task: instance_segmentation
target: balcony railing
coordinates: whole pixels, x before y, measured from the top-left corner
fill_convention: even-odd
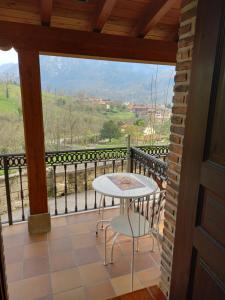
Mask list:
[[[92,183],[93,179],[102,174],[127,171],[127,167],[132,172],[153,176],[158,183],[161,183],[167,179],[166,173],[167,165],[165,161],[168,153],[168,146],[139,146],[129,148],[123,147],[119,147],[100,149],[94,149],[67,151],[46,152],[46,161],[47,181],[49,210],[52,215],[64,214],[81,211],[96,209],[98,206],[99,195],[92,190]],[[7,222],[12,225],[14,222],[26,220],[29,208],[29,200],[27,178],[27,164],[25,154],[9,154],[0,156],[0,205],[2,222]],[[119,204],[118,199],[106,197],[104,204],[106,206],[114,206]]]

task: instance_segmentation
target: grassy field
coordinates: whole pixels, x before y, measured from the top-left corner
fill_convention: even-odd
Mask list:
[[[21,102],[20,98],[21,98],[20,94],[20,90],[19,86],[10,84],[8,87],[8,90],[9,98],[6,98],[6,88],[4,84],[0,84],[0,113],[13,114],[17,114],[18,112],[19,107],[21,106]]]

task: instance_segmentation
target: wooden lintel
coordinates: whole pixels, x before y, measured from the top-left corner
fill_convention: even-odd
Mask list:
[[[40,7],[41,5],[40,9],[41,21],[42,25],[46,26],[50,26],[52,12],[53,4],[53,0],[41,0],[40,3]]]
[[[176,60],[177,44],[176,42],[168,42],[156,40],[142,39],[130,37],[118,36],[97,33],[95,32],[88,32],[57,28],[48,27],[18,23],[0,21],[0,47],[13,47],[16,49],[28,49],[37,51],[40,53],[67,56],[80,56],[94,58],[99,58],[112,60],[127,61],[150,63],[175,64]]]
[[[117,1],[118,0],[101,0],[100,2],[99,0],[99,5],[97,11],[93,26],[93,31],[97,32],[101,32],[111,13]]]
[[[145,14],[139,23],[135,28],[133,32],[133,35],[139,37],[145,37],[160,21],[164,16],[172,7],[177,1],[178,0],[158,0],[150,3],[149,8],[145,13]]]

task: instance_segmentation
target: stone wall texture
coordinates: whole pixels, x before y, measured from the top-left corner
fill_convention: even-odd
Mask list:
[[[185,121],[188,102],[188,95],[190,80],[192,61],[192,55],[194,43],[195,28],[197,9],[197,0],[188,0],[184,2],[181,12],[178,47],[174,91],[172,112],[171,119],[171,127],[170,142],[168,160],[168,182],[166,192],[166,201],[164,217],[164,238],[162,247],[161,270],[161,274],[160,287],[164,294],[169,298],[170,284],[172,268],[173,251],[175,235],[176,218],[177,210],[179,189],[181,165],[183,149],[183,143],[185,127]]]

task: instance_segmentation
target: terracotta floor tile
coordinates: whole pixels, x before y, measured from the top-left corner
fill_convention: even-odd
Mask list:
[[[101,259],[99,252],[98,253],[96,246],[92,247],[81,248],[74,251],[74,257],[76,265],[80,265],[89,264],[95,262],[102,260]]]
[[[49,295],[35,299],[36,300],[53,300],[53,299],[52,295]]]
[[[13,226],[3,225],[3,230],[2,232],[3,236],[7,236],[12,235],[24,233],[27,231],[27,222],[20,224],[14,224]]]
[[[24,248],[24,257],[25,259],[37,257],[47,257],[48,255],[48,245],[46,241],[40,241],[42,242],[37,242],[25,245]]]
[[[41,276],[33,277],[19,281],[11,283],[10,282],[8,286],[9,288],[9,299],[12,300],[28,300],[41,298],[46,296],[50,294],[51,292],[50,280],[48,275],[43,275]]]
[[[92,286],[87,287],[86,292],[87,290],[87,299],[90,300],[105,300],[116,296],[116,295],[112,286],[111,282],[108,280],[103,282],[102,282]]]
[[[118,244],[115,244],[113,252],[113,257],[115,263],[122,255],[123,257],[123,255]],[[105,254],[104,245],[105,244],[100,244],[102,245],[97,245],[96,247],[100,255],[102,260],[104,261]],[[107,261],[110,262],[111,256],[111,245],[109,246],[107,246],[106,253],[107,257]]]
[[[87,299],[85,289],[82,287],[79,288],[70,290],[62,293],[56,294],[54,295],[53,299],[56,300],[85,300]]]
[[[24,244],[28,244],[38,242],[46,241],[47,239],[47,235],[46,233],[40,234],[29,234],[29,232],[28,232],[24,234]]]
[[[124,255],[128,257],[131,257],[132,251],[132,244],[131,240],[127,241],[120,241],[119,246],[120,244],[120,248],[123,254]]]
[[[121,257],[117,260],[116,261],[115,259],[113,264],[108,264],[106,268],[108,272],[109,273],[111,278],[118,277],[123,275],[130,274],[131,270],[131,268],[130,261]]]
[[[69,237],[65,237],[65,238],[56,239],[48,241],[49,247],[49,251],[50,253],[54,253],[64,251],[68,251],[72,250],[72,243],[70,238]]]
[[[153,261],[150,253],[148,252],[144,252],[138,251],[140,252],[135,253],[134,262],[135,271],[138,271],[153,267],[154,266],[156,265],[154,261]]]
[[[13,247],[5,249],[4,250],[6,264],[7,263],[9,264],[23,261],[24,253],[24,248],[23,246],[19,246],[17,247]]]
[[[32,257],[34,258],[26,259],[24,260],[23,267],[23,277],[26,278],[36,276],[43,274],[49,273],[49,261],[47,257]]]
[[[87,221],[86,223],[88,227],[89,231],[93,233],[94,232],[95,234],[96,230],[96,224],[97,220],[92,220],[94,221]]]
[[[76,263],[75,265],[74,255],[73,251],[69,250],[70,251],[64,251],[53,253],[51,254],[50,259],[50,268],[51,272],[59,271],[62,270],[75,267]]]
[[[4,236],[3,240],[4,244],[4,248],[7,248],[20,246],[24,245],[24,233],[17,233],[19,234],[9,235]]]
[[[67,224],[67,217],[63,217],[59,216],[60,217],[55,217],[51,218],[51,226],[52,228],[57,227],[66,226]]]
[[[52,218],[52,230],[50,233],[41,235],[29,235],[27,228],[27,223],[5,227],[3,225],[3,233],[5,240],[5,249],[6,265],[10,294],[10,300],[18,299],[25,300],[35,299],[36,300],[64,300],[71,299],[88,300],[86,299],[97,300],[110,298],[130,291],[130,272],[131,250],[131,239],[123,236],[119,237],[115,245],[114,254],[114,265],[103,266],[104,256],[104,231],[99,230],[99,234],[96,238],[95,231],[96,221],[99,217],[97,212],[73,215],[64,217]],[[135,267],[137,271],[135,282],[136,282],[135,288],[139,288],[153,284],[158,283],[160,271],[160,254],[157,247],[155,247],[155,252],[151,254],[152,239],[148,237],[144,237],[139,240],[139,252],[135,254]],[[109,228],[108,233],[107,252],[109,259],[113,233]],[[104,217],[108,218],[118,214],[118,210],[105,210]],[[50,274],[37,275],[48,272]],[[23,276],[28,277],[23,280]]]
[[[70,268],[72,269],[68,269],[61,271],[51,273],[51,279],[53,294],[60,293],[58,292],[63,292],[68,290],[77,288],[82,286],[81,281],[81,280],[78,268]]]
[[[86,234],[72,235],[71,234],[71,239],[73,247],[73,249],[77,249],[86,247],[95,246],[96,244],[96,236],[92,234],[88,233],[84,233]]]
[[[92,285],[99,282],[103,281],[109,278],[109,275],[105,267],[102,262],[98,262],[96,263],[95,263],[79,266],[79,269],[82,280],[84,285]]]
[[[22,278],[22,274],[23,266],[22,262],[16,262],[18,263],[8,264],[7,265],[6,271],[7,275],[7,279],[8,283],[15,281],[21,280]]]
[[[88,225],[85,223],[73,223],[75,224],[71,224],[67,226],[69,233],[70,234],[82,234],[89,233],[90,231]]]
[[[60,227],[54,227],[50,230],[52,231],[48,233],[48,240],[51,240],[63,238],[68,236],[68,230],[67,226],[62,226]]]
[[[131,292],[131,275],[129,274],[130,275],[119,276],[121,277],[116,277],[111,279],[111,283],[115,292],[115,293],[117,296]],[[141,283],[139,281],[135,275],[134,280],[134,290],[141,289],[142,287]]]
[[[97,220],[98,216],[99,215],[95,212],[88,212],[86,213],[80,213],[71,215],[67,217],[67,223],[70,224],[81,223],[90,221],[94,221]]]
[[[151,256],[155,262],[155,263],[159,265],[161,260],[161,256],[159,252],[157,251],[153,251],[155,252],[151,252]]]
[[[136,271],[136,275],[139,280],[143,286],[144,287],[148,287],[152,285],[154,285],[155,281],[158,285],[160,277],[160,268],[159,266],[157,267],[149,268],[145,270],[137,272]]]

